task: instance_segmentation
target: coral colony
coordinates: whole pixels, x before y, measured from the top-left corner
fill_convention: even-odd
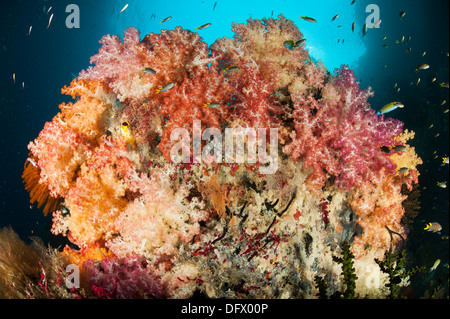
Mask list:
[[[101,40],[102,48],[91,60],[92,65],[61,91],[73,97],[75,102],[60,105],[61,110],[28,147],[30,151],[23,175],[25,186],[34,202],[53,218],[52,234],[66,236],[73,244],[62,251],[28,254],[26,262],[10,257],[9,270],[28,265],[30,270],[14,278],[2,277],[3,295],[29,298],[65,297],[76,298],[188,298],[198,293],[211,298],[312,298],[338,296],[345,298],[388,298],[393,283],[379,265],[387,253],[400,248],[409,233],[402,221],[405,211],[401,203],[408,199],[401,187],[411,190],[418,181],[420,159],[407,143],[415,133],[404,129],[400,121],[376,114],[367,101],[373,94],[370,88],[361,90],[352,70],[345,66],[330,73],[321,62],[314,63],[305,47],[302,34],[292,22],[281,15],[276,19],[250,19],[244,24],[233,23],[234,38],[219,38],[210,48],[197,33],[179,27],[147,35],[141,40],[139,31],[134,28],[126,30],[123,37],[107,35]],[[8,240],[12,243],[6,249],[37,250],[20,241],[11,230],[2,230],[0,243]],[[78,266],[80,285],[67,285],[66,265]],[[299,42],[294,49],[283,45],[286,41]],[[399,152],[391,148],[404,145],[406,150]],[[398,285],[409,285],[406,277]]]

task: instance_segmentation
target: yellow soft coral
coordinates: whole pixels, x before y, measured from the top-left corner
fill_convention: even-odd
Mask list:
[[[398,152],[393,152],[390,158],[395,165],[396,165],[398,169],[405,167],[407,167],[410,171],[413,170],[417,171],[417,175],[419,175],[416,166],[423,163],[422,158],[418,157],[415,151],[415,148],[405,143],[409,140],[414,138],[416,132],[412,131],[405,130],[405,131],[395,138],[396,144],[402,143],[406,148],[406,150],[400,153]]]

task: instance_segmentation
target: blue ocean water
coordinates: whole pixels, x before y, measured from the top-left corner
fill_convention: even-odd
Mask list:
[[[444,112],[449,103],[449,88],[441,88],[438,84],[449,80],[449,2],[445,0],[418,1],[402,0],[355,0],[321,0],[315,1],[297,0],[261,1],[211,0],[173,1],[155,0],[22,0],[4,3],[1,10],[0,47],[0,112],[2,121],[0,139],[0,227],[10,225],[23,238],[38,236],[50,243],[57,241],[49,232],[51,217],[44,218],[38,210],[30,206],[28,193],[24,190],[21,178],[24,163],[28,155],[27,144],[38,136],[46,121],[50,121],[58,111],[58,104],[70,100],[59,92],[82,70],[88,68],[90,57],[98,52],[100,38],[107,33],[123,36],[123,31],[132,25],[140,30],[142,37],[149,33],[180,26],[191,30],[206,23],[211,23],[211,27],[197,31],[209,45],[222,36],[232,37],[232,22],[243,23],[250,18],[276,17],[281,14],[294,21],[307,40],[306,45],[312,57],[323,62],[331,72],[343,63],[354,69],[363,89],[371,85],[376,95],[369,101],[375,110],[392,101],[401,101],[406,107],[392,115],[405,123],[405,127],[416,132],[416,138],[411,142],[424,163],[419,169],[422,209],[411,228],[408,244],[408,254],[411,265],[424,265],[430,268],[436,259],[441,259],[441,267],[431,274],[417,276],[413,286],[423,290],[431,280],[438,280],[448,274],[449,248],[448,244],[449,222],[449,191],[436,186],[437,181],[449,181],[449,165],[441,166],[443,156],[449,156],[449,114]],[[70,3],[79,6],[80,28],[67,28],[66,20],[70,13],[65,11]],[[378,9],[380,24],[363,35],[363,25],[372,18],[374,5]],[[443,227],[442,236],[423,231],[425,223],[438,221]],[[429,64],[430,68],[419,73],[414,69],[421,63]],[[312,16],[318,23],[309,23],[298,16]],[[401,20],[399,15],[403,10],[406,14]],[[159,23],[165,18],[170,16],[170,21]],[[355,31],[351,30],[355,21]],[[51,24],[47,27],[53,13]],[[331,20],[338,13],[338,18]]]

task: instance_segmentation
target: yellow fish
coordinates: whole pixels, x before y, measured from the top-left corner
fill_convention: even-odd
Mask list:
[[[445,181],[443,182],[437,182],[437,186],[442,188],[446,188],[447,186],[447,182]]]
[[[398,108],[402,108],[405,106],[402,103],[398,102],[392,102],[384,106],[381,110],[377,112],[377,115],[379,115],[387,113],[392,111]]]
[[[125,138],[128,143],[131,144],[136,150],[136,146],[134,137],[130,129],[130,127],[129,123],[125,121],[126,122],[121,123],[121,128],[122,134]]]
[[[430,269],[430,272],[434,271],[437,268],[441,261],[440,259],[437,259],[433,265]]]

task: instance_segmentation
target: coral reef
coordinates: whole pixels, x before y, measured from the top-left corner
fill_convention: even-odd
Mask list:
[[[107,35],[100,41],[102,48],[91,60],[92,65],[61,91],[76,100],[60,106],[61,110],[29,146],[30,152],[24,174],[24,182],[32,200],[43,206],[51,197],[59,201],[45,207],[53,216],[52,233],[65,236],[80,249],[66,247],[60,253],[52,252],[54,265],[76,265],[80,271],[80,288],[32,292],[25,281],[14,289],[22,291],[10,296],[28,297],[117,298],[188,298],[199,292],[211,298],[309,298],[337,296],[348,298],[368,297],[381,298],[388,296],[390,286],[381,261],[392,244],[398,244],[399,236],[392,239],[388,229],[406,238],[409,229],[402,222],[405,210],[402,204],[409,197],[402,189],[411,189],[418,181],[420,159],[407,143],[414,133],[403,130],[403,123],[376,113],[367,102],[373,91],[361,88],[352,70],[345,66],[330,73],[322,63],[313,61],[304,45],[289,50],[283,43],[303,39],[303,35],[293,22],[280,15],[277,19],[250,20],[242,24],[233,24],[234,38],[221,38],[209,47],[198,34],[180,27],[146,35],[142,40],[138,30],[129,27],[123,37]],[[253,144],[251,130],[241,141],[248,150],[255,147],[267,157],[237,162],[239,150],[227,157],[210,153],[212,143],[204,131],[214,129],[220,133],[239,128],[252,129],[260,135],[274,128],[278,134],[274,151],[268,137]],[[187,157],[181,164],[172,160],[172,150],[183,142]],[[39,287],[41,269],[35,261],[27,278]],[[276,170],[270,174],[261,173],[269,152]],[[219,154],[230,146],[213,134]],[[406,146],[406,151],[386,153],[382,147]],[[196,147],[204,150],[202,162],[194,158]],[[22,271],[16,266],[7,266],[14,272]],[[201,122],[200,133],[195,126],[195,121]],[[7,231],[7,236],[17,243],[17,239]],[[1,278],[7,278],[8,270],[3,270]],[[52,272],[44,267],[46,276]],[[30,254],[28,258],[43,258]]]

